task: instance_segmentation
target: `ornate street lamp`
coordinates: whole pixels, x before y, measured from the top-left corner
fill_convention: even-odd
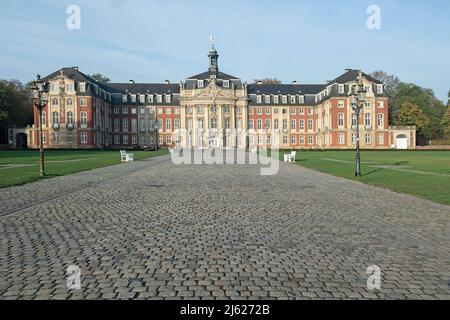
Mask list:
[[[353,88],[352,93],[353,100],[356,102],[352,103],[352,108],[356,115],[356,122],[357,120],[356,127],[356,164],[355,177],[361,177],[361,168],[360,145],[360,140],[359,123],[361,110],[363,110],[365,104],[365,100],[367,91],[365,90],[362,73],[360,70],[358,76],[357,82],[358,81],[357,85]]]
[[[34,106],[38,108],[39,114],[39,123],[38,121],[39,129],[39,142],[40,164],[40,176],[45,177],[44,153],[43,140],[43,123],[42,118],[43,110],[47,104],[47,100],[45,100],[44,95],[49,92],[49,82],[42,82],[39,73],[37,76],[37,80],[33,81],[31,89],[33,93]]]

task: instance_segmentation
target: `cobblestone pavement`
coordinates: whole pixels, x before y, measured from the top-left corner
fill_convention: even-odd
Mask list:
[[[17,187],[0,190],[0,299],[130,299],[321,299],[325,298],[450,299],[450,207],[312,171],[293,164],[282,164],[276,176],[261,176],[258,166],[242,165],[176,166],[165,156],[66,176]],[[66,284],[66,267],[77,264],[81,269],[81,290],[68,290]],[[367,267],[378,264],[382,272],[381,290],[369,291],[367,287]]]

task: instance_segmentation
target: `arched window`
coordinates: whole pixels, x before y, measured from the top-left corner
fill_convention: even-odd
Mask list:
[[[378,116],[378,126],[379,128],[383,128],[384,124],[384,115],[381,113],[379,113]]]
[[[59,113],[55,111],[55,112],[52,113],[52,123],[55,124],[59,124]]]
[[[81,112],[80,116],[81,115],[80,119],[81,117],[81,125],[83,126],[87,126],[87,112]]]
[[[275,130],[279,130],[279,121],[280,120],[276,119],[274,121],[274,128]]]
[[[73,114],[72,112],[68,112],[67,115],[67,123],[69,124],[73,124]]]
[[[55,99],[52,99],[52,104],[53,106],[57,106],[59,103],[58,99],[57,98],[53,98]]]
[[[283,119],[283,130],[287,130],[288,129],[287,126],[287,120],[285,119]]]
[[[339,113],[338,116],[338,125],[339,127],[343,127],[344,125],[344,115],[343,113]]]
[[[67,101],[67,105],[73,105],[73,101],[72,98],[68,98]]]
[[[46,125],[46,113],[44,110],[42,113],[42,124],[43,126]]]

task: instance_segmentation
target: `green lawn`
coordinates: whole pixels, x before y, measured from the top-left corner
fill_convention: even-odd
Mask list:
[[[355,166],[355,151],[299,151],[297,155],[297,164],[302,166],[345,178],[357,180],[369,184],[384,187],[398,192],[410,194],[440,203],[450,205],[450,151],[362,151],[362,170],[363,176],[359,178],[354,178]],[[280,152],[282,157],[287,152]]]
[[[47,178],[55,177],[112,165],[119,164],[121,160],[119,151],[57,151],[49,150],[45,152],[45,166]],[[41,179],[39,176],[39,151],[0,151],[0,188],[8,187],[23,184]],[[169,153],[165,149],[157,152],[137,151],[133,151],[135,160],[139,160]]]

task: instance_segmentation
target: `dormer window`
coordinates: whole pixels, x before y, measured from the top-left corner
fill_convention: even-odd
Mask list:
[[[345,92],[345,88],[343,84],[339,84],[338,87],[338,93],[340,94],[344,94]]]
[[[204,86],[204,80],[198,80],[197,82],[198,88],[203,88]]]
[[[290,98],[291,104],[295,104],[296,102],[296,97],[295,96],[291,96]]]
[[[129,102],[128,101],[128,95],[124,94],[123,94],[122,98],[122,102],[125,103]]]
[[[299,103],[302,104],[304,103],[304,96],[299,96]]]
[[[262,101],[262,97],[259,95],[257,95],[257,99],[256,99],[258,104],[260,104]]]
[[[282,96],[282,102],[283,104],[287,104],[287,96]]]
[[[271,102],[271,96],[270,95],[266,95],[265,98],[265,102],[266,104],[270,104]]]
[[[229,88],[230,82],[229,84],[229,80],[224,80],[223,84],[224,88]]]
[[[163,100],[162,96],[163,95],[157,95],[157,103],[162,103],[162,98]]]
[[[145,103],[145,95],[141,95],[143,94],[139,95],[139,102],[144,103]]]
[[[383,92],[383,85],[377,85],[377,94],[382,94]]]
[[[154,100],[152,99],[154,99],[152,94],[148,94],[147,97],[147,102],[152,103],[153,103]]]
[[[171,96],[172,95],[168,94],[166,95],[165,96],[165,102],[167,103],[171,103]]]
[[[81,83],[80,82],[79,87],[80,92],[85,92],[86,90],[86,83]]]
[[[276,95],[274,97],[274,103],[278,104],[279,102],[279,97],[280,96]]]
[[[131,102],[134,103],[136,102],[136,95],[131,95]]]

